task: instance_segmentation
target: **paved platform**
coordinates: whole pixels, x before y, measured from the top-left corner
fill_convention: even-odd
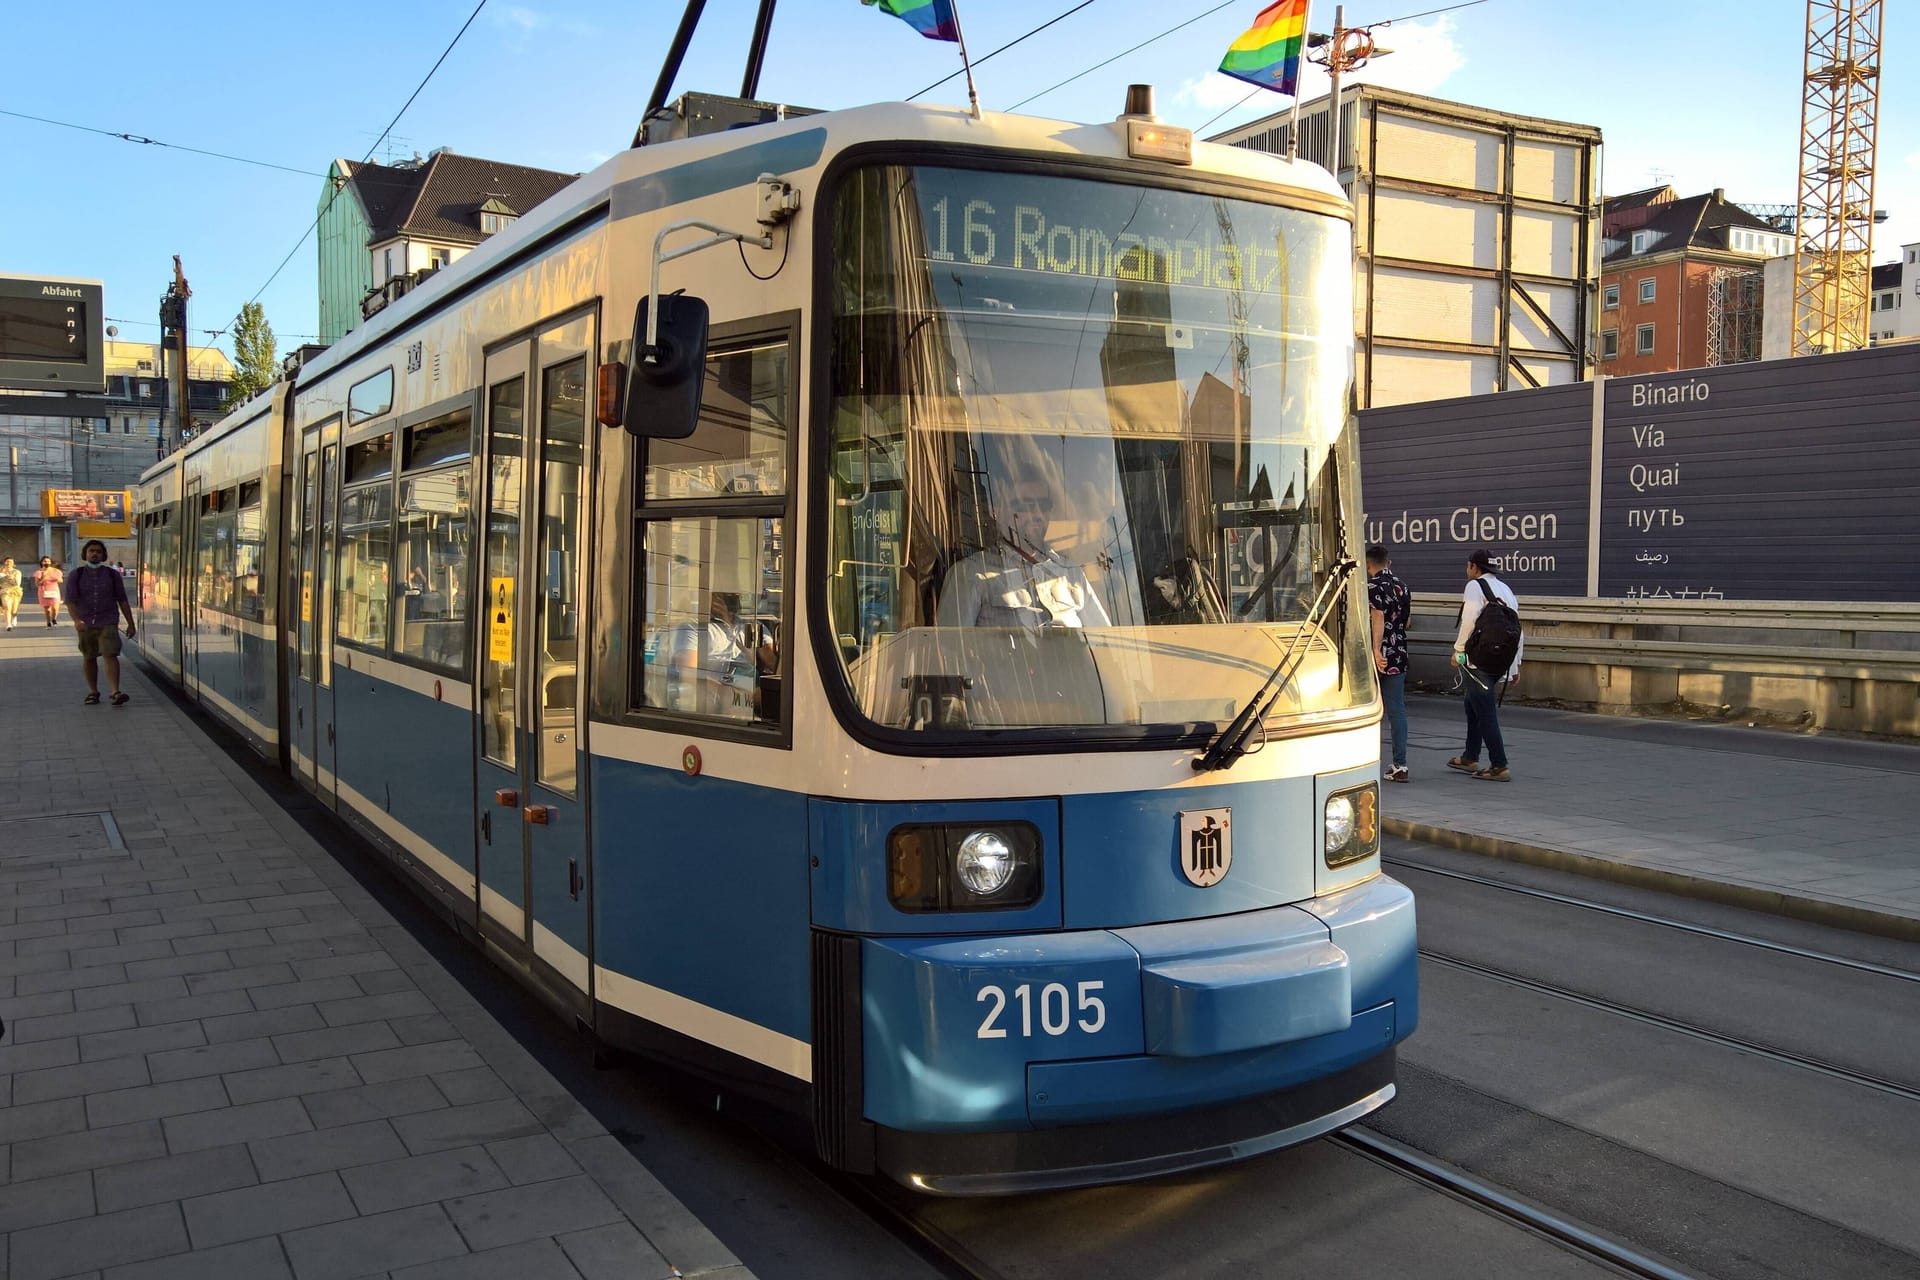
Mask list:
[[[603,1280],[697,1275],[746,1280],[748,1270],[512,1038],[390,915],[157,689],[127,664],[128,706],[88,705],[70,627],[0,632],[0,1096],[0,1280],[261,1280],[388,1276],[396,1280]]]
[[[1819,737],[1727,724],[1619,717],[1506,705],[1500,716],[1514,781],[1504,784],[1475,781],[1444,766],[1464,745],[1464,713],[1458,698],[1409,697],[1409,785],[1383,785],[1387,831],[1481,853],[1530,861],[1899,937],[1920,938],[1920,745]],[[1390,762],[1383,725],[1383,762]]]

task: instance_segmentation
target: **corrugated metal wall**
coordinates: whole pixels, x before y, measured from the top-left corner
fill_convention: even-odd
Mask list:
[[[1599,129],[1535,119],[1361,85],[1345,92],[1341,178],[1356,206],[1356,391],[1362,408],[1583,381],[1592,375],[1599,230]],[[1290,130],[1285,116],[1276,116],[1221,136],[1219,140],[1284,155]],[[1302,107],[1302,157],[1324,164],[1329,141],[1327,99]]]
[[[1450,591],[1461,585],[1467,552],[1484,545],[1506,562],[1506,578],[1519,594],[1663,600],[1920,602],[1920,345],[1897,345],[1841,354],[1618,378],[1603,382],[1370,410],[1360,418],[1366,539],[1390,544],[1397,569],[1416,591]]]

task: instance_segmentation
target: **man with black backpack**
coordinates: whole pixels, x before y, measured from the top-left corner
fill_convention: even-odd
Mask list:
[[[1499,578],[1490,552],[1480,548],[1469,555],[1460,623],[1454,645],[1454,659],[1464,679],[1467,734],[1463,753],[1447,761],[1448,766],[1480,780],[1503,782],[1512,780],[1498,723],[1497,706],[1505,685],[1517,678],[1525,645],[1514,592]],[[1482,768],[1478,758],[1483,739],[1489,752],[1488,766]]]

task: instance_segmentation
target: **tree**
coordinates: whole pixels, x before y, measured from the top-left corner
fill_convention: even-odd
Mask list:
[[[279,376],[275,337],[259,303],[250,302],[244,305],[232,331],[235,373],[222,410],[230,410],[272,384]]]

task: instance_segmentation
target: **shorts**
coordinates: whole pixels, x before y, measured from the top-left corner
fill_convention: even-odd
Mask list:
[[[110,626],[102,628],[78,628],[78,648],[85,658],[118,657],[122,651],[122,641],[120,631],[115,627]]]

